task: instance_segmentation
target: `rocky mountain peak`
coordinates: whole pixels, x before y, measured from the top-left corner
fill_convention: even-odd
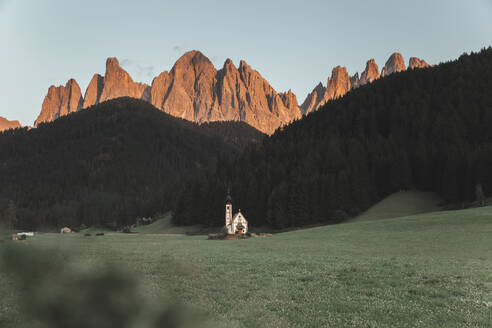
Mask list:
[[[211,121],[236,120],[243,121],[266,133],[271,133],[281,125],[301,116],[296,97],[291,91],[284,94],[278,94],[259,73],[251,68],[243,59],[237,69],[231,59],[227,59],[221,69],[217,71],[211,61],[199,51],[192,51],[183,55],[175,64],[169,74],[162,74],[154,80],[151,91],[152,103],[158,108],[172,115],[199,123]]]
[[[358,72],[357,72],[350,78],[351,88],[351,89],[355,89],[359,87],[360,85],[360,80]]]
[[[316,110],[330,100],[340,98],[353,88],[357,88],[360,84],[358,73],[355,74],[351,77],[348,73],[346,67],[337,66],[332,69],[331,77],[328,77],[326,89],[320,82],[306,98],[300,108],[303,115],[308,114]]]
[[[253,69],[248,64],[245,60],[240,60],[239,63],[239,65],[237,69],[242,72],[252,71]]]
[[[198,74],[200,71],[207,70],[215,71],[215,68],[211,61],[199,51],[195,50],[186,53],[181,56],[176,62],[172,69],[177,75],[180,70],[191,71],[191,69],[195,69]]]
[[[11,121],[3,117],[0,117],[0,132],[11,129],[20,128],[21,126],[20,122],[16,120],[13,120]]]
[[[115,71],[121,69],[118,59],[115,57],[108,57],[106,61],[106,73],[113,71]]]
[[[228,67],[234,66],[233,61],[229,58],[228,57],[224,63],[223,67],[224,69],[226,68],[230,68]]]
[[[205,56],[199,51],[194,50],[186,53],[177,60],[171,71],[177,78],[182,77],[186,80],[186,77],[194,78],[198,77],[201,73],[210,74],[215,74],[216,70],[212,62]]]
[[[300,108],[304,116],[309,113],[316,110],[329,100],[338,98],[343,96],[349,91],[364,85],[370,83],[379,78],[397,72],[405,70],[405,65],[403,57],[400,53],[395,52],[391,55],[383,69],[380,75],[379,68],[374,59],[369,59],[366,63],[365,69],[360,76],[356,72],[353,76],[349,76],[345,67],[338,66],[333,69],[331,77],[328,80],[326,90],[321,83],[316,86],[310,94],[309,93]],[[409,63],[409,68],[421,68],[430,66],[425,61],[415,57],[411,57]]]
[[[99,102],[120,97],[128,96],[134,98],[143,99],[146,97],[151,98],[147,95],[143,96],[145,91],[150,92],[150,89],[148,85],[134,82],[130,75],[121,67],[117,59],[113,57],[109,57],[106,62],[106,70],[104,78],[102,91]]]
[[[303,115],[306,115],[314,111],[318,108],[320,103],[323,99],[326,89],[321,82],[320,82],[306,98],[300,108]]]
[[[172,78],[168,71],[164,71],[153,79],[150,94],[150,102],[157,108],[162,108],[164,100],[172,82]]]
[[[178,117],[197,122],[203,122],[208,121],[209,112],[214,100],[212,89],[216,82],[215,76],[217,72],[212,62],[199,51],[193,50],[180,57],[173,67],[170,73],[172,81],[166,95],[161,108],[166,112]]]
[[[361,75],[360,82],[361,86],[372,82],[380,77],[379,68],[374,59],[371,59],[366,62],[366,66],[365,69]]]
[[[341,97],[347,93],[351,88],[350,76],[347,71],[346,67],[338,66],[333,68],[331,78],[328,79],[327,86],[324,98],[325,102],[329,100],[334,99]]]
[[[33,125],[37,127],[40,123],[52,121],[57,118],[82,109],[83,101],[80,88],[78,84],[74,79],[70,79],[65,86],[60,86],[56,87],[52,85],[48,88],[48,93],[44,99],[41,112]]]
[[[324,94],[324,91],[325,89],[322,83],[320,81],[317,86],[316,86],[314,90],[318,90],[320,91],[322,90]]]
[[[238,73],[238,70],[231,59],[228,58],[224,63],[223,67],[220,72],[219,75],[229,74],[233,74],[233,75]]]
[[[294,110],[299,107],[296,95],[290,89],[286,92],[280,93],[279,94],[284,104],[288,109],[293,110]]]
[[[104,81],[104,77],[98,74],[94,74],[86,90],[84,98],[83,107],[84,108],[86,108],[99,103],[103,89]]]
[[[390,56],[385,65],[381,73],[381,77],[387,76],[393,73],[402,71],[406,70],[405,63],[403,57],[400,53],[396,52]]]
[[[265,133],[272,134],[278,127],[302,116],[295,94],[290,90],[284,93],[277,93],[263,77],[242,59],[238,69],[230,59],[226,60],[222,69],[217,71],[212,62],[199,51],[194,50],[186,53],[178,59],[170,71],[164,71],[154,78],[151,86],[133,81],[130,75],[121,67],[117,58],[111,57],[106,60],[106,71],[104,75],[95,74],[89,84],[85,94],[85,101],[80,95],[81,107],[85,108],[113,98],[126,96],[145,100],[150,102],[156,107],[174,116],[199,123],[213,121],[236,120],[244,121]],[[49,89],[39,118],[36,122],[52,121],[69,110],[59,110],[62,96],[59,94],[65,94],[65,89],[76,89],[76,81],[69,81],[65,87],[53,87]]]
[[[68,80],[65,87],[67,88],[78,87],[78,84],[75,79],[72,78]]]
[[[430,66],[425,60],[417,58],[418,57],[410,57],[409,61],[409,65],[408,68],[411,69],[421,68],[425,68]]]

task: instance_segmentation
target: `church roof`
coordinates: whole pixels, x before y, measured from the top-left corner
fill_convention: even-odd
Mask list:
[[[234,215],[232,220],[234,220],[240,216],[245,220],[247,221],[243,214],[240,212],[239,212],[235,214]]]

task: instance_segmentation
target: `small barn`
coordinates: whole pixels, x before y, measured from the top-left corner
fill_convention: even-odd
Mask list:
[[[71,229],[67,227],[64,227],[60,229],[60,233],[64,234],[67,233],[72,233],[72,230]]]

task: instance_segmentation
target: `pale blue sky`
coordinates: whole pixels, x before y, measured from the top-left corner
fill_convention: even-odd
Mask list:
[[[416,0],[412,1],[356,0],[332,1],[324,0],[284,1],[249,0],[167,1],[41,0],[0,0],[0,116],[19,120],[25,125],[32,125],[41,108],[42,101],[50,85],[65,84],[69,78],[76,78],[84,94],[90,79],[95,72],[104,74],[106,57],[116,56],[136,81],[150,83],[153,76],[164,70],[170,70],[176,59],[186,51],[196,49],[201,51],[212,60],[217,68],[221,68],[226,58],[231,58],[237,66],[240,59],[244,59],[267,79],[277,91],[294,90],[300,103],[319,81],[325,82],[335,65],[347,66],[350,74],[363,70],[367,59],[374,58],[381,68],[391,53],[397,51],[402,53],[407,63],[410,56],[421,57],[433,64],[454,59],[464,52],[475,51],[492,44],[492,0]]]

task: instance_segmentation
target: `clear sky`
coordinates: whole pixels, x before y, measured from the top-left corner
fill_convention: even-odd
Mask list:
[[[244,59],[267,79],[277,91],[294,90],[300,103],[319,81],[325,83],[335,65],[346,66],[350,74],[362,71],[368,58],[374,58],[381,68],[392,52],[397,51],[402,53],[407,63],[410,56],[417,56],[433,64],[454,59],[464,52],[477,51],[483,47],[492,45],[492,0],[416,0],[410,1],[388,0],[348,0],[340,1],[318,0],[291,1],[243,0],[172,1],[162,0],[137,1],[73,0],[0,0],[0,116],[20,120],[23,125],[32,125],[41,108],[42,101],[50,85],[64,85],[68,79],[75,78],[81,87],[83,95],[91,76],[96,72],[104,74],[106,57],[116,56],[136,81],[151,83],[152,77],[165,70],[170,70],[175,61],[186,51],[194,49],[202,51],[219,69],[228,57],[237,65],[240,59]]]

